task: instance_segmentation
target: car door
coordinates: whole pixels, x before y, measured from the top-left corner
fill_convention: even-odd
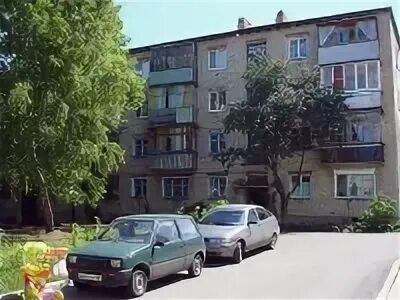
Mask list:
[[[185,248],[185,255],[184,270],[189,268],[194,258],[195,254],[199,252],[200,250],[204,250],[204,245],[203,238],[197,228],[193,220],[189,218],[183,218],[181,219],[176,219],[176,221],[181,239],[182,239],[185,245],[184,250]]]
[[[168,220],[159,222],[154,241],[152,252],[152,279],[163,277],[167,275],[176,273],[182,270],[184,266],[185,258],[184,242],[182,240],[179,236],[178,230],[174,220]]]
[[[272,237],[273,231],[273,229],[272,218],[269,217],[273,216],[265,209],[261,207],[257,207],[256,209],[260,222],[261,234],[259,243],[262,245],[266,245]]]
[[[256,248],[259,246],[259,242],[261,238],[261,233],[262,235],[259,219],[255,209],[250,209],[248,212],[247,224],[248,224],[250,234],[247,240],[246,239],[247,245],[247,247],[251,250]]]

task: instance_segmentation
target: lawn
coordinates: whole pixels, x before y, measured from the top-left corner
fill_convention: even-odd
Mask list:
[[[96,235],[96,227],[94,226],[87,227],[81,226],[73,226],[71,233],[67,232],[63,232],[58,230],[47,234],[30,235],[24,234],[4,234],[0,236],[0,294],[1,294],[23,289],[23,282],[20,270],[22,265],[24,265],[24,254],[23,245],[29,241],[44,241],[48,246],[55,247],[66,247],[70,249],[81,246],[93,239]],[[62,279],[60,278],[51,278],[51,280]]]

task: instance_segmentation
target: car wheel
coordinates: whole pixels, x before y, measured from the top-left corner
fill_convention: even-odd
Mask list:
[[[73,281],[73,283],[74,287],[78,289],[79,290],[84,290],[88,288],[88,285],[77,281]]]
[[[242,242],[238,242],[236,245],[233,255],[233,262],[238,264],[239,263],[243,260],[244,249],[243,245],[244,246]]]
[[[275,245],[276,245],[278,239],[278,235],[275,233],[274,233],[268,246],[269,249],[275,249]]]
[[[132,274],[131,279],[126,292],[127,296],[131,298],[135,297],[139,297],[143,295],[146,291],[147,288],[148,278],[145,272],[141,270],[134,270]]]
[[[197,254],[193,260],[193,261],[188,271],[190,277],[197,277],[201,275],[204,261],[203,260],[202,256],[199,254]]]

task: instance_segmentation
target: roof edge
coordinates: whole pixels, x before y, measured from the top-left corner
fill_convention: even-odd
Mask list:
[[[400,43],[400,39],[398,30],[394,16],[393,12],[392,7],[388,6],[388,7],[375,8],[373,9],[358,11],[319,17],[300,20],[294,21],[285,22],[277,24],[275,23],[270,24],[251,27],[244,29],[229,31],[220,33],[212,34],[190,38],[183,39],[166,42],[128,49],[130,54],[136,54],[145,52],[150,50],[150,48],[182,43],[189,42],[195,42],[207,40],[210,40],[227,37],[234,36],[239,33],[240,34],[248,34],[265,30],[270,30],[276,28],[284,28],[288,27],[306,25],[314,23],[322,22],[351,17],[361,17],[370,14],[378,13],[383,12],[388,12],[390,13],[397,41]]]

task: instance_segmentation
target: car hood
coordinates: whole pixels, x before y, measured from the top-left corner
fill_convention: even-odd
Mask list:
[[[86,246],[75,249],[70,252],[71,254],[82,255],[117,258],[123,258],[131,256],[133,253],[150,246],[147,244],[140,244],[127,242],[119,240],[120,241],[95,241],[91,242]]]
[[[227,226],[209,225],[205,225],[199,224],[199,228],[202,235],[206,238],[222,238],[229,239],[234,237],[238,234],[244,230],[244,226]]]

